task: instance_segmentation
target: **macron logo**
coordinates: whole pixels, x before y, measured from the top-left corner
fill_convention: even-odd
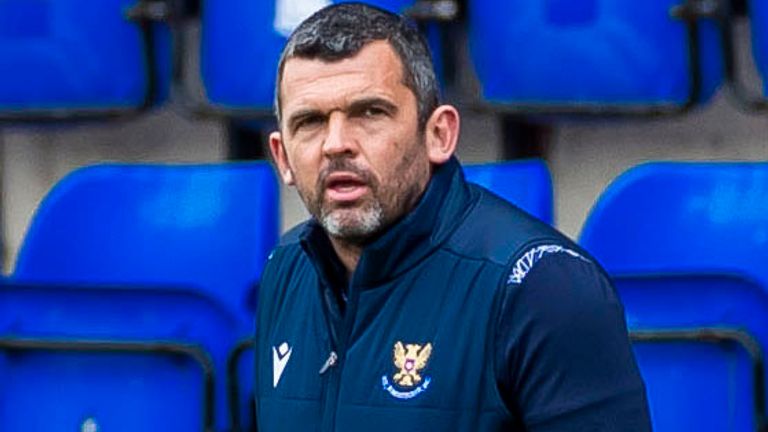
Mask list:
[[[292,353],[292,347],[289,347],[288,342],[284,342],[278,347],[272,347],[273,355],[273,387],[276,388]]]

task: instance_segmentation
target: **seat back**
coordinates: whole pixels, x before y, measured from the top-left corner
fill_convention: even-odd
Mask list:
[[[0,285],[0,402],[0,429],[39,431],[108,430],[121,431],[157,430],[172,431],[202,431],[205,427],[225,430],[227,422],[223,373],[219,376],[214,370],[224,370],[228,350],[235,344],[240,325],[239,319],[215,301],[197,292],[177,287],[110,287],[18,284],[7,282]],[[99,342],[97,349],[87,349],[82,346]],[[198,356],[189,354],[196,349]]]
[[[564,105],[580,107],[606,105],[605,110],[613,106],[635,106],[686,103],[691,85],[691,75],[688,58],[690,43],[685,22],[672,16],[671,11],[682,3],[677,0],[649,0],[643,1],[607,0],[474,0],[468,6],[470,50],[484,99],[492,103],[541,106]],[[699,67],[703,78],[701,102],[711,96],[722,80],[722,58],[716,28],[712,22],[702,21],[698,35],[702,59]]]
[[[179,286],[197,290],[219,301],[243,321],[244,328],[251,330],[255,297],[253,290],[260,277],[263,265],[278,236],[278,192],[271,168],[267,163],[243,163],[238,164],[186,165],[98,165],[77,170],[60,181],[44,199],[33,219],[20,251],[12,279],[19,282],[83,284],[107,284],[141,286]]]
[[[248,1],[241,0],[234,2],[207,1],[203,7],[202,22],[201,72],[207,98],[214,105],[231,108],[262,109],[268,114],[272,108],[277,64],[287,37],[300,22],[321,8],[334,3],[350,2],[347,0],[278,0]],[[412,0],[368,0],[364,3],[399,12],[414,2]]]
[[[634,346],[639,366],[646,385],[654,430],[661,432],[697,430],[737,431],[756,430],[755,394],[756,386],[764,386],[764,382],[756,383],[748,345],[741,345],[731,340],[717,340],[713,337],[692,337],[700,329],[736,330],[748,335],[758,343],[761,350],[768,346],[768,326],[764,323],[768,312],[768,296],[764,288],[753,281],[737,275],[713,274],[646,274],[642,275],[614,275],[614,281],[625,308],[629,331],[681,331],[691,334],[687,340],[649,341],[635,342]]]
[[[553,196],[551,175],[545,162],[539,159],[470,165],[463,166],[466,177],[469,181],[483,186],[548,224],[553,224]]]
[[[584,225],[579,242],[596,257],[611,274],[633,273],[678,272],[736,273],[745,275],[768,287],[768,180],[768,163],[675,162],[658,162],[644,164],[628,170],[608,186],[593,208]]]
[[[126,10],[137,2],[126,0],[5,0],[0,2],[0,68],[3,72],[3,78],[0,82],[0,113],[23,110],[61,110],[129,108],[143,105],[150,78],[155,77],[160,96],[166,94],[170,80],[170,36],[167,27],[158,25],[152,27],[154,57],[150,57],[140,25],[126,18]],[[155,58],[157,70],[149,70],[148,58]]]
[[[631,169],[609,185],[590,213],[580,237],[581,244],[599,260],[613,277],[625,307],[630,330],[690,330],[712,328],[744,331],[757,341],[762,351],[768,342],[768,330],[764,318],[768,312],[768,269],[765,265],[768,250],[768,163],[712,163],[658,162],[644,164]],[[751,430],[758,420],[752,395],[761,382],[756,385],[747,353],[748,343],[742,346],[732,342],[715,343],[707,336],[686,342],[638,343],[636,350],[642,373],[647,382],[655,430],[664,431],[689,430]],[[758,406],[765,411],[764,400]]]

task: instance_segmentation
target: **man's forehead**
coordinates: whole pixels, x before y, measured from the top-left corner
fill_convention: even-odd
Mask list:
[[[404,85],[402,63],[391,45],[385,41],[375,41],[368,44],[352,57],[334,61],[296,57],[290,58],[285,62],[281,87],[282,98],[284,107],[315,97],[340,96],[345,92],[371,91],[385,94],[411,90]]]

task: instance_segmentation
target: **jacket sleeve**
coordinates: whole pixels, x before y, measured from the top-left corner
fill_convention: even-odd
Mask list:
[[[537,432],[572,431],[651,431],[644,385],[639,373],[629,341],[622,307],[609,280],[596,264],[572,251],[538,254],[538,260],[528,260],[522,268],[513,266],[503,288],[495,337],[495,369],[499,390],[507,406],[525,425],[526,430]]]

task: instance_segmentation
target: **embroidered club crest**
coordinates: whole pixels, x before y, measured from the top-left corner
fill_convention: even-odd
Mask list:
[[[382,387],[393,396],[399,399],[409,399],[414,397],[426,390],[431,382],[431,378],[427,377],[422,377],[421,372],[426,366],[432,352],[432,346],[430,342],[423,346],[418,344],[404,344],[399,341],[394,344],[393,357],[394,365],[399,371],[394,374],[391,383],[387,375],[382,376]],[[408,391],[401,391],[395,388],[394,384]]]

